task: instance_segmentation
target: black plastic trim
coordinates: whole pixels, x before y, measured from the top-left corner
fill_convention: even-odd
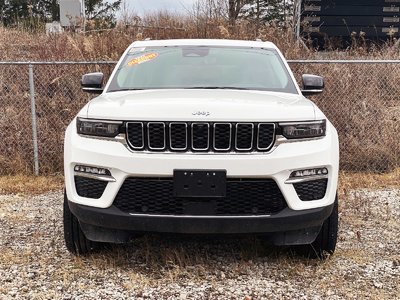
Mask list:
[[[81,205],[71,202],[69,202],[70,209],[80,222],[97,227],[115,230],[138,232],[190,233],[191,234],[231,234],[254,233],[271,233],[291,231],[321,226],[326,219],[330,216],[333,208],[333,204],[325,207],[298,211],[287,208],[274,215],[268,216],[248,216],[244,217],[230,216],[219,217],[211,216],[163,216],[141,215],[133,215],[125,213],[113,206],[106,208],[98,208]]]

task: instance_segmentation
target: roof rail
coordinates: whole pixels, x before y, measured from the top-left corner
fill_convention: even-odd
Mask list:
[[[145,41],[150,41],[152,39],[150,38],[145,38]]]
[[[262,39],[258,38],[254,41],[261,42],[262,42]]]

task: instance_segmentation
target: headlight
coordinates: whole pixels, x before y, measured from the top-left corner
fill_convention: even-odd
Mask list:
[[[305,122],[301,122],[281,123],[279,124],[282,129],[282,135],[288,139],[295,139],[312,138],[321,137],[326,135],[326,120],[321,120],[319,121]]]
[[[78,134],[95,136],[108,137],[113,137],[117,136],[120,132],[120,128],[123,123],[118,121],[113,121],[97,120],[89,119],[77,118],[77,130]]]

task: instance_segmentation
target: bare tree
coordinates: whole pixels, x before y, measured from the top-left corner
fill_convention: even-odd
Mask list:
[[[207,37],[209,33],[209,29],[219,25],[225,22],[225,20],[228,20],[228,0],[196,0],[193,4],[191,9],[187,9],[187,15],[193,22],[197,28],[197,32],[199,36]]]
[[[235,22],[238,17],[240,12],[244,5],[245,5],[251,2],[251,0],[229,0],[229,20],[232,26]]]

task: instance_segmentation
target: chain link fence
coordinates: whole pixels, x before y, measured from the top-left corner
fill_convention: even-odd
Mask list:
[[[341,156],[341,170],[368,172],[388,172],[400,168],[400,140],[397,135],[400,129],[400,87],[398,83],[400,76],[400,61],[295,61],[291,63],[291,68],[298,78],[304,73],[319,74],[325,78],[325,88],[322,94],[310,97],[326,115],[335,126],[339,133]]]
[[[0,62],[0,174],[32,173],[49,174],[63,171],[63,138],[66,127],[78,112],[93,96],[82,92],[80,86],[81,74],[99,71],[104,72],[106,80],[115,66],[115,62],[82,62],[26,63]],[[290,61],[291,67],[300,85],[301,74],[309,73],[324,76],[326,87],[324,93],[310,97],[337,128],[340,136],[341,154],[341,168],[345,170],[364,172],[387,172],[400,169],[400,142],[398,135],[400,128],[400,87],[398,83],[400,76],[400,61],[298,61]]]

